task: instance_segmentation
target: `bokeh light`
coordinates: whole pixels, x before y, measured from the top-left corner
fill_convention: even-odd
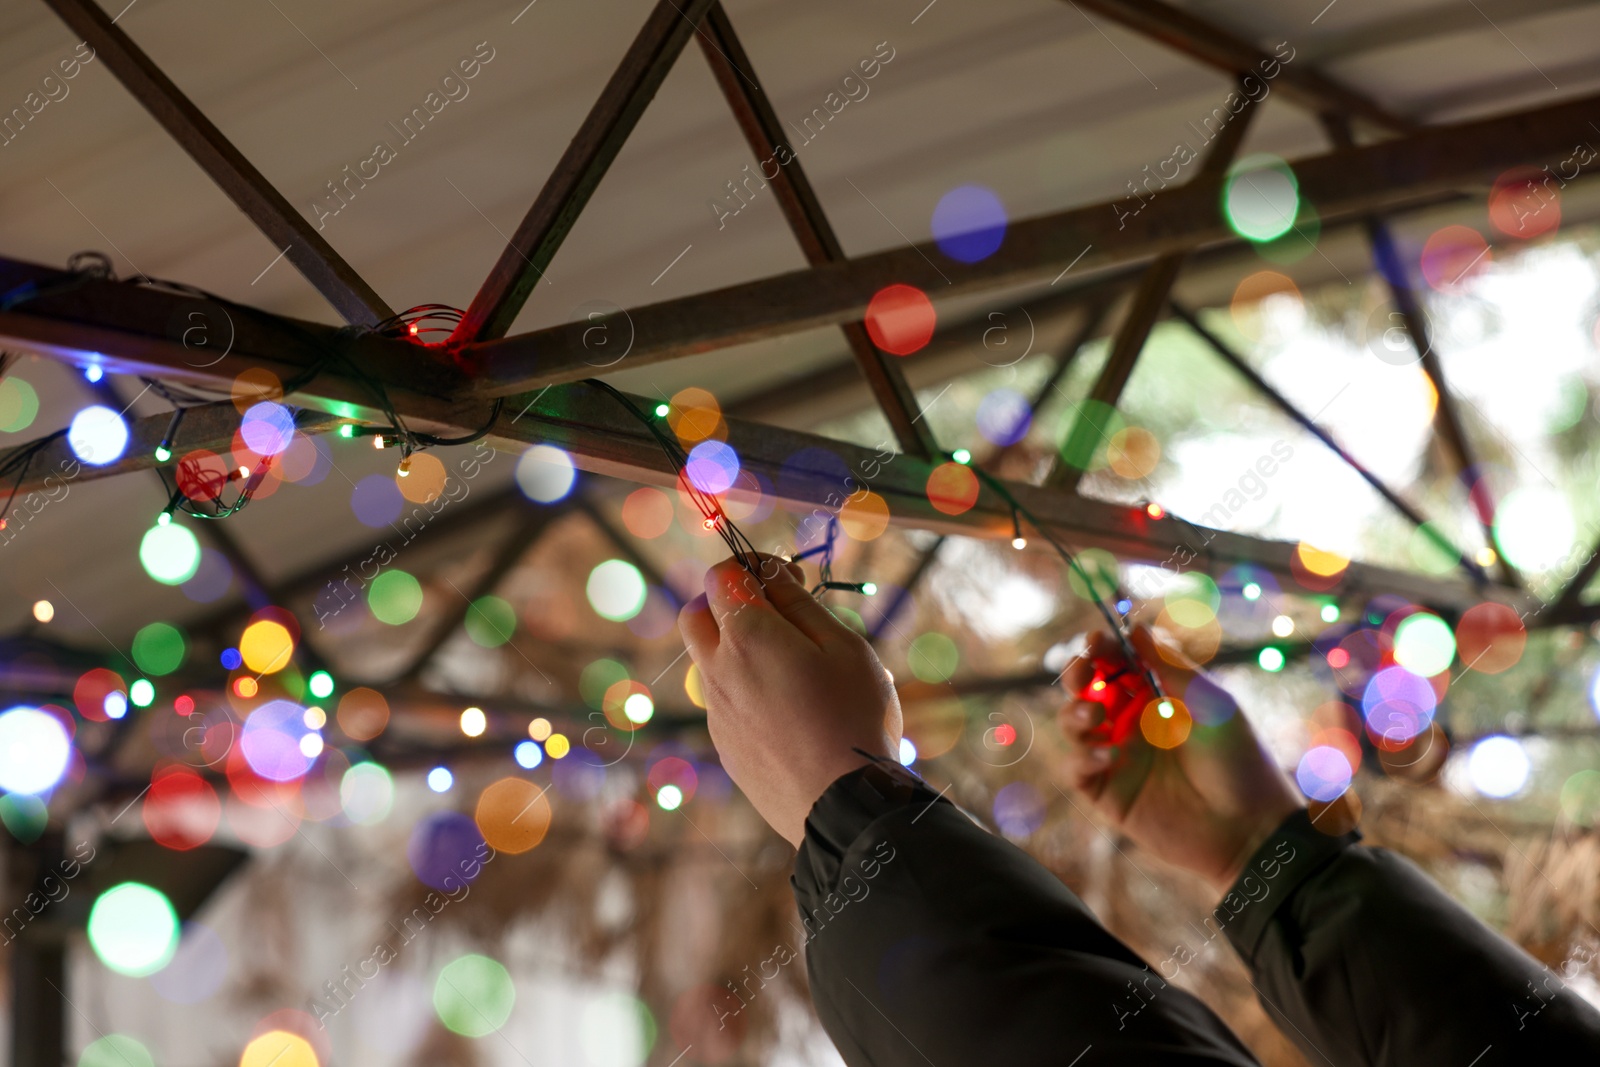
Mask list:
[[[880,349],[893,355],[907,356],[925,347],[932,337],[938,320],[932,302],[922,290],[906,284],[892,284],[878,291],[870,300],[865,315],[865,324],[871,340]]]
[[[384,623],[397,626],[410,622],[420,612],[423,602],[423,592],[420,582],[411,574],[403,570],[392,568],[378,575],[369,585],[367,593],[368,606],[375,618]]]
[[[305,707],[285,699],[267,701],[253,710],[245,721],[240,738],[240,748],[251,770],[261,777],[276,782],[292,781],[304,777],[313,762],[302,746],[303,738],[309,733],[305,723]]]
[[[1041,827],[1047,812],[1046,804],[1038,791],[1026,782],[1013,782],[998,790],[993,801],[993,815],[995,824],[1006,837],[1019,840],[1030,836]]]
[[[206,449],[193,449],[184,454],[175,467],[174,476],[179,489],[190,499],[198,501],[209,501],[218,499],[230,480],[231,467],[228,461],[216,453]]]
[[[1325,745],[1311,747],[1302,757],[1296,769],[1296,779],[1301,790],[1308,798],[1325,803],[1330,802],[1342,795],[1349,787],[1353,773],[1349,758],[1338,748]]]
[[[1140,717],[1139,724],[1142,735],[1154,747],[1162,749],[1174,749],[1186,741],[1192,729],[1192,716],[1184,702],[1175,698],[1149,700]]]
[[[365,687],[358,687],[348,691],[340,700],[335,714],[340,730],[353,740],[368,741],[378,736],[386,728],[390,715],[389,705],[385,697],[375,690]]]
[[[387,769],[377,763],[363,761],[351,765],[342,776],[339,789],[341,803],[345,816],[355,823],[363,825],[372,825],[384,820],[392,808],[394,793],[393,779]]]
[[[945,682],[954,675],[960,660],[959,650],[951,638],[937,631],[931,631],[920,635],[911,641],[907,654],[907,660],[913,674],[921,681],[931,683]]]
[[[179,931],[176,913],[167,897],[157,889],[139,882],[123,882],[103,892],[92,906],[88,921],[88,938],[97,957],[111,970],[132,977],[143,977],[160,970],[172,959],[177,947]]]
[[[1107,444],[1106,459],[1113,472],[1123,478],[1134,481],[1148,477],[1155,469],[1161,457],[1161,445],[1155,435],[1142,427],[1130,426],[1121,429],[1114,433]]]
[[[651,487],[642,487],[631,492],[624,501],[622,508],[622,519],[630,534],[641,539],[653,539],[667,532],[671,527],[673,519],[672,499],[662,490]]]
[[[472,817],[457,811],[438,811],[421,818],[412,829],[407,846],[407,859],[414,873],[423,884],[440,891],[450,891],[474,880],[481,872],[483,859],[487,856],[484,838]]]
[[[15,433],[27,429],[36,418],[39,406],[37,392],[28,382],[14,375],[10,375],[0,381],[0,432]]]
[[[1350,561],[1348,557],[1335,552],[1320,548],[1307,542],[1301,542],[1296,547],[1294,560],[1310,574],[1320,578],[1333,578],[1341,575],[1348,566]]]
[[[482,735],[487,727],[487,719],[483,709],[476,707],[469,707],[461,712],[459,719],[459,726],[463,734],[470,737],[477,737]]]
[[[490,785],[480,795],[475,811],[475,821],[485,841],[498,852],[518,854],[536,847],[544,838],[550,826],[552,814],[545,790],[524,779],[507,776]]]
[[[1394,634],[1394,658],[1397,663],[1419,676],[1430,677],[1448,669],[1456,655],[1456,639],[1449,626],[1437,616],[1427,613],[1415,613],[1401,621]]]
[[[1555,489],[1538,486],[1529,486],[1514,490],[1503,499],[1496,510],[1493,529],[1496,547],[1501,555],[1519,569],[1531,572],[1546,571],[1572,550],[1576,539],[1576,532],[1571,509],[1566,497]]]
[[[219,825],[221,814],[221,802],[214,787],[192,769],[181,766],[170,766],[156,771],[142,801],[143,820],[153,839],[164,847],[180,851],[196,848],[210,840]]]
[[[941,197],[932,213],[931,232],[939,248],[946,256],[964,263],[974,263],[986,258],[999,249],[1003,241],[1007,225],[1007,214],[1003,204],[993,190],[980,185],[966,184],[952,189]]]
[[[321,1067],[314,1046],[303,1036],[284,1030],[274,1029],[253,1038],[246,1046],[240,1058],[239,1067]]]
[[[1495,602],[1487,602],[1473,606],[1463,613],[1456,630],[1459,657],[1464,668],[1490,674],[1500,673],[1515,665],[1521,658],[1527,639],[1527,631],[1517,611],[1509,606]]]
[[[726,431],[720,404],[712,393],[700,387],[688,387],[673,395],[670,403],[667,418],[669,426],[685,447],[713,437],[726,437]]]
[[[1241,236],[1256,242],[1270,241],[1288,232],[1293,226],[1299,211],[1298,183],[1292,171],[1286,163],[1273,157],[1258,156],[1243,160],[1233,168],[1225,185],[1223,207],[1225,218],[1232,229]]]
[[[198,569],[201,557],[200,547],[194,534],[185,526],[173,521],[151,527],[140,540],[139,557],[141,564],[148,575],[157,582],[168,585],[179,585],[193,577]]]
[[[979,494],[979,483],[977,477],[967,465],[951,461],[941,464],[932,470],[926,484],[926,493],[930,503],[935,509],[945,514],[956,515],[965,513],[975,504]]]
[[[259,619],[250,623],[242,633],[238,647],[243,664],[249,670],[259,675],[275,673],[288,666],[292,659],[295,643],[294,637],[286,626],[272,619]]]
[[[239,431],[249,449],[259,456],[277,456],[288,449],[295,433],[294,417],[287,407],[272,401],[264,401],[254,405],[245,412],[242,418]]]
[[[984,438],[995,445],[1003,447],[1010,446],[1025,437],[1031,425],[1032,417],[1031,405],[1027,397],[1013,389],[997,388],[988,393],[979,403],[975,416],[977,428]]]
[[[156,1067],[154,1058],[143,1044],[131,1036],[113,1033],[103,1035],[85,1046],[77,1061],[77,1067]]]
[[[890,518],[890,511],[887,501],[877,493],[867,491],[851,496],[841,507],[838,514],[840,527],[847,537],[857,541],[865,542],[874,540],[887,530]]]
[[[1424,245],[1420,262],[1421,271],[1428,284],[1438,291],[1449,293],[1459,291],[1469,279],[1481,274],[1492,260],[1488,243],[1476,229],[1461,225],[1448,225],[1430,235]]]
[[[65,774],[72,752],[71,740],[61,721],[49,712],[27,706],[15,706],[0,714],[0,788],[9,793],[35,795],[53,788]]]
[[[1559,802],[1563,815],[1575,825],[1588,828],[1600,826],[1600,771],[1584,769],[1573,773],[1563,784],[1559,794]]]
[[[1493,225],[1507,236],[1520,239],[1529,239],[1551,232],[1559,227],[1562,217],[1559,191],[1551,185],[1548,174],[1530,165],[1509,170],[1500,175],[1492,185],[1488,203],[1489,216]]]
[[[589,1067],[643,1067],[655,1042],[657,1030],[655,1021],[647,1006],[635,997],[625,993],[609,993],[595,997],[583,1008],[579,1021],[580,1044]]]
[[[513,755],[516,762],[525,769],[535,769],[543,762],[543,750],[537,742],[532,740],[523,740],[513,747]]]
[[[735,450],[722,441],[711,439],[697,444],[690,450],[685,467],[685,473],[693,485],[702,492],[715,495],[723,493],[731,488],[740,471],[740,463]]]
[[[1437,706],[1437,694],[1428,681],[1398,665],[1378,670],[1367,683],[1362,695],[1362,709],[1369,731],[1373,737],[1393,745],[1410,741],[1430,726]]]
[[[499,1029],[509,1018],[515,1002],[515,988],[509,973],[504,966],[489,957],[477,954],[467,954],[448,963],[441,970],[434,987],[433,1004],[440,1022],[452,1032],[469,1037],[483,1037]]]
[[[408,503],[400,491],[393,476],[386,474],[373,474],[362,477],[351,490],[350,505],[353,513],[362,524],[373,529],[385,528],[396,522],[404,511]]]
[[[325,699],[333,693],[335,686],[334,679],[327,670],[316,670],[307,678],[307,688],[312,697],[319,699]]]
[[[396,487],[407,501],[416,504],[427,504],[443,495],[449,479],[449,471],[438,458],[427,452],[418,452],[409,457],[406,475],[396,472]]]
[[[568,495],[576,481],[576,468],[570,454],[555,446],[542,444],[530,447],[518,459],[515,471],[515,478],[522,493],[535,502],[547,504],[558,502]]]
[[[71,450],[79,460],[90,465],[103,466],[119,460],[126,449],[129,439],[129,428],[120,414],[106,406],[92,405],[79,410],[70,422],[66,439]]]
[[[1491,735],[1480,740],[1473,746],[1468,757],[1467,775],[1472,787],[1484,796],[1498,799],[1511,797],[1521,792],[1527,784],[1531,770],[1531,761],[1522,743],[1515,738],[1503,735]]]
[[[436,793],[443,793],[449,791],[454,783],[454,777],[448,768],[441,766],[436,766],[429,771],[426,777],[426,782],[430,790]]]
[[[136,632],[131,647],[131,655],[136,665],[146,674],[159,677],[172,673],[180,667],[186,654],[186,644],[182,631],[168,623],[157,621],[148,624]]]
[[[624,560],[612,559],[599,564],[591,571],[586,584],[586,595],[594,611],[602,617],[613,621],[624,622],[636,616],[644,605],[648,591],[644,578],[636,566]]]
[[[485,595],[472,602],[462,624],[469,638],[481,647],[492,648],[504,645],[515,634],[517,618],[515,610],[507,600],[493,595]]]

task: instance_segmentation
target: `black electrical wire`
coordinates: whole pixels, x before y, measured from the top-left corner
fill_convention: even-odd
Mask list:
[[[14,466],[18,472],[11,491],[0,508],[0,529],[4,528],[6,518],[16,497],[20,491],[34,458],[50,444],[67,434],[68,430],[62,429],[37,440],[15,452],[0,464],[0,478],[6,477]]]
[[[662,432],[654,419],[639,409],[627,395],[598,379],[582,379],[584,384],[597,388],[611,396],[645,427],[668,458],[678,475],[679,485],[705,518],[707,528],[716,531],[745,570],[764,586],[765,582],[760,572],[758,551],[753,543],[727,516],[719,501],[696,486],[687,472],[688,456],[674,438]]]
[[[1130,663],[1138,664],[1148,683],[1158,698],[1166,699],[1168,695],[1155,672],[1133,646],[1125,617],[1111,609],[1101,597],[1094,581],[1079,561],[1076,553],[1062,543],[1027,509],[1016,499],[1003,482],[974,465],[967,464],[981,481],[999,495],[1012,510],[1014,526],[1020,529],[1019,516],[1030,523],[1084,584],[1086,593],[1108,625]]]

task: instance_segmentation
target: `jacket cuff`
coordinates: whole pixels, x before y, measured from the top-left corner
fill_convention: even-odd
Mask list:
[[[795,862],[794,888],[812,892],[832,886],[837,880],[846,851],[876,820],[910,805],[925,809],[935,803],[948,803],[915,774],[896,763],[876,761],[837,779],[815,803],[806,821],[806,833]]]
[[[1305,882],[1336,859],[1346,849],[1362,839],[1358,831],[1335,836],[1319,831],[1306,809],[1300,809],[1290,815],[1254,853],[1241,874],[1214,912],[1232,945],[1244,961],[1253,968],[1255,954],[1271,922]]]

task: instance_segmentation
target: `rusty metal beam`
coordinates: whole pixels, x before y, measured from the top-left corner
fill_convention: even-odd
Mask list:
[[[508,399],[502,408],[413,390],[390,390],[387,398],[399,416],[455,433],[486,427],[495,446],[511,450],[536,441],[565,447],[583,470],[672,488],[680,473],[652,435],[610,395],[588,386],[570,384]],[[930,503],[925,490],[932,463],[901,454],[884,466],[873,449],[728,417],[729,439],[746,468],[780,486],[782,501],[826,509],[849,492],[835,471],[877,469],[871,486],[889,505],[892,520],[900,525],[982,537],[1010,537],[1011,507],[987,486],[972,509],[958,516],[943,514]],[[1071,496],[1046,488],[1010,483],[1007,487],[1024,509],[1080,547],[1103,547],[1132,559],[1158,562],[1191,557],[1214,569],[1248,561],[1278,575],[1292,576],[1290,561],[1296,546],[1217,530],[1201,534],[1183,523],[1150,520],[1142,510]],[[79,300],[74,305],[83,319],[45,318],[23,312],[34,300],[0,313],[0,337],[47,333],[56,350],[71,353],[71,344],[92,344],[110,371],[158,375],[174,370],[216,386],[228,385],[237,371],[222,363],[196,370],[182,345],[150,342],[147,325],[205,301],[183,295],[121,285],[117,300]],[[1490,594],[1520,605],[1526,597],[1498,587],[1483,591],[1469,585],[1353,563],[1343,577],[1346,590],[1395,593],[1441,609],[1461,608]],[[332,369],[305,383],[295,398],[306,404],[329,403],[330,394],[360,393]],[[830,451],[837,460],[817,467],[797,467],[793,458],[808,448]],[[290,335],[275,315],[250,310],[266,338]],[[378,420],[378,412],[339,400],[335,404],[346,418]],[[236,361],[283,359],[280,353],[235,347]],[[0,261],[0,275],[16,265]],[[45,449],[64,447],[58,439]]]
[[[1600,569],[1600,541],[1588,553],[1584,562],[1552,604],[1551,609],[1552,613],[1565,616],[1570,613],[1576,616],[1593,609],[1592,605],[1584,605],[1581,596]]]
[[[1029,400],[1030,418],[1040,410],[1075,361],[1085,344],[1095,335],[1109,310],[1109,298],[1103,295],[1100,302],[1087,305],[1081,322],[1063,346],[1050,372]],[[889,603],[878,615],[869,630],[869,640],[875,644],[882,638],[883,631],[931,568],[946,539],[942,536],[924,550]],[[995,449],[987,456],[974,462],[993,469],[1022,442],[1020,440]]]
[[[1394,133],[1408,133],[1417,129],[1417,125],[1316,70],[1294,64],[1295,51],[1291,42],[1282,42],[1271,54],[1252,42],[1184,10],[1159,0],[1068,0],[1074,7],[1085,8],[1210,66],[1233,74],[1252,73],[1284,96],[1313,111],[1335,111],[1358,117]],[[1290,49],[1287,59],[1280,50],[1287,45]]]
[[[672,67],[712,0],[659,0],[502,253],[449,340],[454,345],[504,336]]]
[[[1496,544],[1493,525],[1495,506],[1489,485],[1480,477],[1455,397],[1446,380],[1408,264],[1400,256],[1390,229],[1377,213],[1366,216],[1365,225],[1377,272],[1386,284],[1410,340],[1437,395],[1434,423],[1435,435],[1454,462],[1469,497],[1469,506],[1480,522],[1487,546]],[[1348,121],[1343,114],[1323,114],[1322,123],[1336,147],[1348,150],[1354,145]],[[1521,576],[1509,561],[1497,555],[1497,566],[1502,580],[1513,586],[1522,586]]]
[[[1075,493],[1082,476],[1102,442],[1107,411],[1115,409],[1151,330],[1160,314],[1183,263],[1183,253],[1171,253],[1158,257],[1147,271],[1116,334],[1106,361],[1085,403],[1095,405],[1086,411],[1080,404],[1056,463],[1045,481],[1046,485]]]
[[[189,408],[178,433],[174,458],[164,463],[155,459],[154,450],[160,444],[171,421],[171,412],[129,420],[129,443],[122,459],[99,467],[79,461],[69,447],[64,434],[55,435],[30,457],[24,473],[10,473],[0,485],[0,491],[22,495],[46,489],[47,478],[53,484],[75,484],[129,472],[175,466],[180,455],[200,448],[224,454],[230,451],[240,423],[240,413],[230,401]],[[307,434],[327,433],[355,420],[312,412],[302,415],[297,428]],[[0,468],[40,442],[36,441],[0,450]]]
[[[1080,406],[1056,463],[1044,483],[1075,493],[1103,438],[1106,413],[1117,408],[1122,393],[1187,257],[1186,250],[1159,255],[1146,271],[1112,343],[1111,350],[1086,402],[1093,405],[1087,412]],[[1259,107],[1247,101],[1219,131],[1194,182],[1209,183],[1220,181],[1231,165]]]
[[[697,38],[713,73],[752,151],[756,154],[760,178],[766,178],[766,162],[775,165],[770,182],[779,205],[809,264],[814,266],[845,261],[846,256],[742,44],[724,8],[719,1],[709,8]],[[854,360],[890,426],[902,452],[928,458],[938,452],[927,424],[918,418],[918,403],[894,357],[877,348],[861,321],[840,324]]]
[[[945,263],[937,274],[929,262],[941,254],[934,243],[893,249],[629,310],[635,343],[622,367],[626,369],[862,318],[870,298],[885,285],[905,282],[948,297],[1051,282],[1067,275],[1080,279],[1169,252],[1240,242],[1220,212],[1221,180],[1217,179],[1169,187],[1147,200],[1103,203],[1011,223],[1001,249],[975,264]],[[1464,187],[1488,183],[1510,166],[1561,162],[1575,139],[1593,135],[1587,124],[1600,107],[1600,95],[1474,122],[1429,128],[1411,136],[1299,160],[1293,164],[1302,198],[1315,205],[1325,224],[1370,213],[1402,210],[1451,197]],[[470,387],[479,396],[503,395],[593,375],[593,354],[583,343],[584,323],[570,323],[468,347],[463,356],[485,371]]]
[[[105,13],[94,0],[44,0],[69,27],[87,42],[122,84],[178,144],[349,323],[373,324],[391,316],[394,312],[321,235],[228,140],[137,45]]]
[[[1440,549],[1457,558],[1462,568],[1476,580],[1487,580],[1479,565],[1423,517],[1420,512],[1360,462],[1309,416],[1285,397],[1218,336],[1204,326],[1195,314],[1173,299],[1170,306],[1178,318],[1182,321],[1221,358],[1279,410],[1319,440],[1374,489],[1398,512],[1431,539]]]

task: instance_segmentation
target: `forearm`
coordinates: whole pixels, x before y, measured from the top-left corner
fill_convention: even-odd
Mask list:
[[[1312,1062],[1342,1067],[1409,1067],[1420,1063],[1498,1067],[1532,1063],[1575,1062],[1600,1060],[1600,1015],[1549,971],[1464,910],[1408,861],[1388,851],[1359,846],[1356,835],[1326,837],[1303,812],[1290,817],[1260,848],[1214,916],[1250,968],[1266,1011]]]
[[[813,808],[793,884],[806,928],[808,965],[818,1014],[849,1064],[1062,1065],[1093,1048],[1081,1067],[1097,1062],[1160,1065],[1255,1064],[1249,1053],[1202,1003],[1168,984],[1106,930],[1056,878],[1020,850],[983,830],[903,772],[868,769],[837,781]]]

